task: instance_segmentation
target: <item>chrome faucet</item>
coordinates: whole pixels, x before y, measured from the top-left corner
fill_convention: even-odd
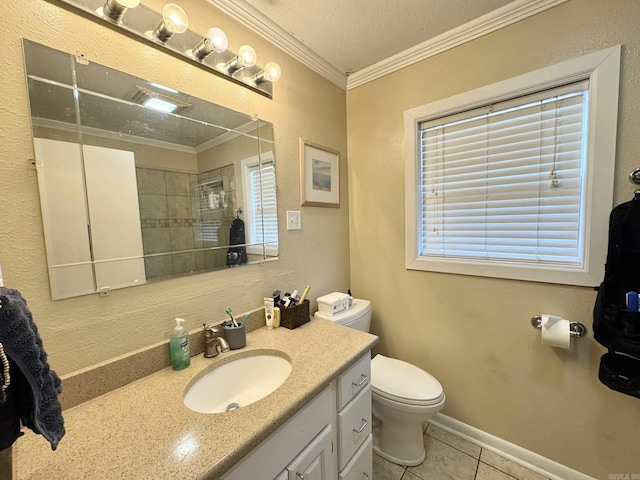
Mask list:
[[[220,352],[225,352],[229,351],[229,345],[226,340],[222,337],[218,336],[219,330],[213,326],[209,325],[203,324],[204,330],[204,341],[205,339],[204,356],[207,358],[216,357],[218,354],[218,347],[220,350]]]

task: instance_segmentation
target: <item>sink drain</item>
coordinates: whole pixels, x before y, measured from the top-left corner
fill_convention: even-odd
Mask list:
[[[239,404],[234,402],[234,403],[229,404],[226,408],[226,411],[232,411],[240,408]]]

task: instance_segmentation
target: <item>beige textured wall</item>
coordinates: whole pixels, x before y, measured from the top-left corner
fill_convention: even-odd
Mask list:
[[[439,379],[447,395],[445,414],[602,480],[610,473],[640,473],[637,435],[640,430],[640,402],[636,399],[609,390],[597,380],[598,360],[604,351],[591,336],[576,341],[572,352],[541,346],[539,333],[528,324],[531,316],[540,313],[553,313],[591,326],[595,291],[587,288],[404,270],[404,198],[403,111],[411,108],[617,44],[623,45],[615,193],[616,204],[631,198],[634,187],[625,179],[632,169],[640,166],[640,56],[640,3],[636,0],[571,0],[565,4],[347,92],[351,259],[351,283],[354,296],[373,299],[372,331],[382,337],[378,350],[421,366]]]
[[[346,121],[345,92],[303,66],[202,0],[183,0],[179,2],[189,16],[191,29],[203,33],[213,25],[223,28],[229,36],[231,49],[235,51],[245,42],[257,49],[259,65],[273,59],[281,65],[284,76],[274,87],[274,100],[268,99],[66,9],[58,1],[24,0],[0,11],[0,23],[4,25],[0,84],[3,100],[0,104],[0,258],[6,285],[21,291],[34,315],[52,366],[60,374],[65,374],[168,338],[175,316],[186,318],[189,329],[196,329],[205,321],[223,320],[226,304],[238,312],[261,307],[263,296],[277,289],[302,289],[307,284],[312,285],[312,301],[319,295],[348,287],[349,273],[347,181],[341,183],[343,204],[340,209],[302,208],[303,230],[291,232],[281,229],[281,260],[260,266],[249,266],[115,291],[103,298],[93,295],[54,302],[50,300],[36,174],[28,165],[33,152],[20,38],[25,37],[57,49],[84,54],[87,58],[141,77],[150,79],[248,114],[255,114],[274,124],[278,174],[280,211],[299,209],[298,136],[303,137],[341,151],[346,157]],[[144,2],[158,11],[166,2]],[[342,175],[346,179],[346,162],[342,163]]]

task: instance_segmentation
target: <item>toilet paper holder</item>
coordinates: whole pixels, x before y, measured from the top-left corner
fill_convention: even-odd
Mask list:
[[[570,336],[573,337],[579,338],[585,335],[587,330],[585,326],[578,322],[570,322]],[[536,315],[531,318],[531,325],[537,329],[541,330],[542,326],[542,315]]]

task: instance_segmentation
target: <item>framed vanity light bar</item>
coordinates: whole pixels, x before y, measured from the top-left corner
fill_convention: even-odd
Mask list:
[[[141,3],[134,8],[129,8],[118,22],[101,13],[105,4],[105,0],[47,0],[53,3],[62,4],[82,11],[89,14],[89,18],[132,34],[136,39],[162,50],[168,50],[180,58],[194,65],[205,69],[218,76],[226,79],[269,98],[273,98],[273,84],[269,81],[257,83],[253,79],[264,71],[258,65],[241,68],[231,73],[227,73],[222,67],[235,58],[237,54],[229,50],[219,53],[213,52],[202,60],[198,60],[189,53],[199,44],[205,36],[188,29],[181,33],[174,34],[165,42],[156,39],[152,33],[163,20],[162,12],[157,12]]]

